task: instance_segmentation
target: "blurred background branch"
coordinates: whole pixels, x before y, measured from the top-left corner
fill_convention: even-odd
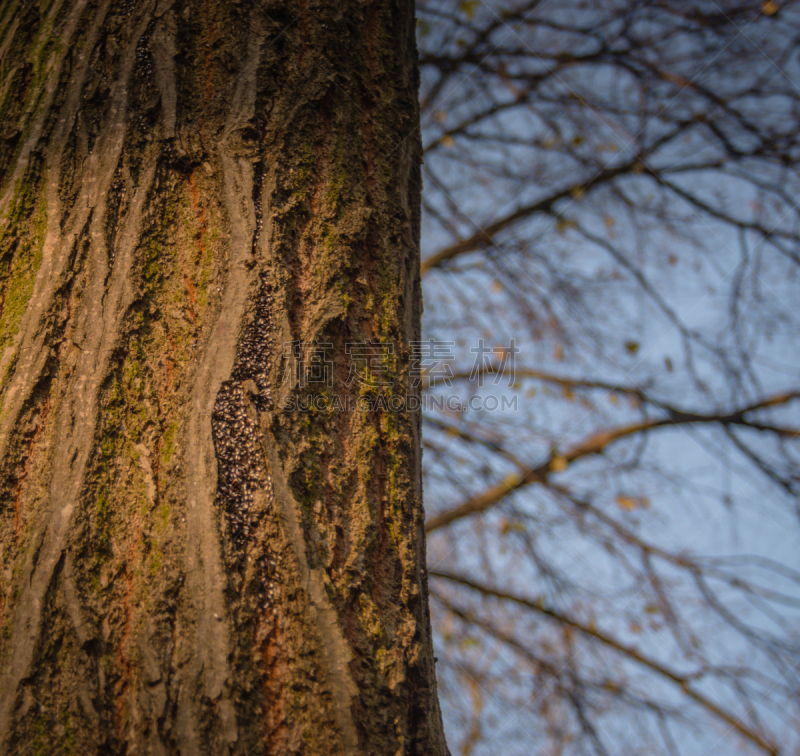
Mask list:
[[[451,371],[428,371],[423,386],[430,396],[458,396],[460,409],[427,409],[425,463],[430,565],[444,704],[454,753],[626,754],[797,753],[800,712],[800,534],[798,288],[800,253],[800,88],[800,2],[584,0],[521,2],[418,0],[418,19],[425,149],[423,243],[426,337],[454,344]],[[472,409],[468,399],[513,398],[513,409]],[[503,361],[510,343],[520,350],[513,367]],[[474,356],[478,342],[494,351],[481,363]]]

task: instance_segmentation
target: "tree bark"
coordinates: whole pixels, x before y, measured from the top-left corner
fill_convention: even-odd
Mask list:
[[[0,751],[56,754],[446,754],[435,685],[425,565],[418,412],[379,407],[373,411],[301,410],[295,401],[304,390],[286,376],[302,370],[302,345],[319,343],[338,396],[414,397],[408,347],[420,332],[418,83],[412,2],[177,0],[41,0],[33,5],[8,0],[0,5],[0,564]],[[348,342],[393,344],[386,374],[393,386],[349,381]]]

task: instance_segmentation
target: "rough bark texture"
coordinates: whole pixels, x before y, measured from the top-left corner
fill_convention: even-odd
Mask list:
[[[296,387],[283,379],[296,361],[282,346],[292,341],[329,343],[336,388],[386,397],[410,393],[408,342],[419,338],[419,144],[413,8],[412,0],[257,2],[229,0],[41,0],[30,5],[8,0],[0,5],[0,622],[0,752],[42,754],[445,754],[430,641],[420,478],[419,416],[412,412],[307,412],[283,409]],[[392,342],[391,388],[346,383],[346,342]]]

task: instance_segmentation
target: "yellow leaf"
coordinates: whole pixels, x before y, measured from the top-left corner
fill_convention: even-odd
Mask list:
[[[460,10],[466,15],[469,20],[473,20],[472,19],[474,15],[475,9],[478,3],[477,0],[462,0],[459,6]]]
[[[636,354],[640,346],[639,342],[630,340],[625,342],[625,349],[632,355]]]
[[[605,215],[604,217],[604,221],[606,225],[608,228],[612,228],[614,225],[614,219],[609,215]]]
[[[616,502],[620,508],[626,511],[630,511],[638,509],[644,509],[649,508],[650,504],[649,499],[645,497],[638,497],[619,494],[616,498]]]
[[[491,290],[497,293],[503,291],[503,287],[501,283],[499,281],[495,281],[491,284]]]
[[[558,218],[556,225],[556,229],[558,233],[562,235],[568,230],[575,227],[577,225],[575,221],[571,219],[562,218]]]
[[[635,499],[621,495],[616,496],[616,501],[619,507],[624,510],[633,510],[637,508],[637,503]]]
[[[775,0],[765,0],[762,4],[762,12],[766,15],[771,16],[778,12],[780,6],[778,4]]]
[[[551,460],[550,465],[550,469],[554,472],[561,472],[567,469],[568,463],[566,459],[562,456],[556,455]]]
[[[479,714],[483,707],[483,703],[481,695],[481,689],[477,681],[473,678],[468,676],[468,682],[473,702],[474,710],[475,715]]]
[[[441,143],[447,148],[451,148],[455,146],[455,141],[452,136],[448,135],[442,136]]]

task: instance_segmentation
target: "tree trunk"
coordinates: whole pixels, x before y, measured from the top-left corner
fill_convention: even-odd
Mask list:
[[[47,754],[444,754],[428,613],[420,474],[420,413],[386,403],[418,392],[410,373],[409,342],[419,338],[419,144],[413,2],[177,0],[42,0],[32,6],[8,0],[0,5],[0,365],[1,541],[0,751]],[[379,381],[367,366],[353,379],[347,345],[368,340],[394,346]],[[329,404],[304,409],[306,369],[321,366],[333,387],[321,386]],[[366,396],[385,400],[371,411],[330,409],[334,391],[341,401]]]

